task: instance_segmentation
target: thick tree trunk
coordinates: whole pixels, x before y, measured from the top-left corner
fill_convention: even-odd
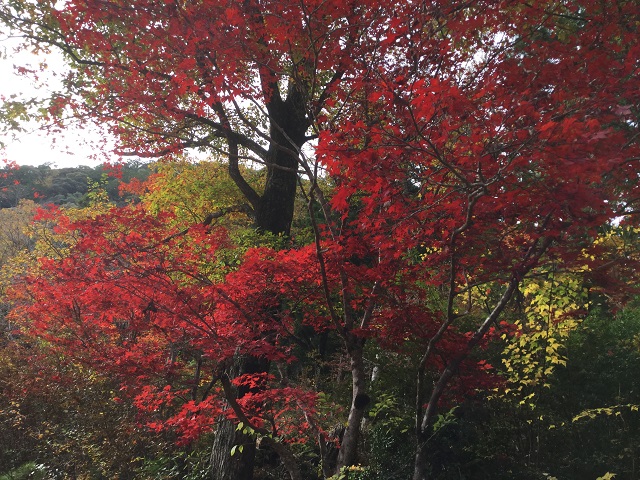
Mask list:
[[[255,439],[249,437],[236,430],[235,425],[227,419],[220,419],[214,439],[211,455],[211,478],[214,480],[249,480],[253,478],[253,471],[256,449]],[[242,453],[236,449],[235,456],[231,455],[232,448],[237,445],[243,445]]]
[[[259,231],[280,235],[289,235],[293,217],[298,178],[297,174],[298,158],[297,150],[304,144],[307,125],[305,118],[305,110],[300,107],[298,95],[291,95],[284,102],[278,96],[268,106],[271,124],[270,133],[271,141],[267,156],[267,176],[264,190],[255,210],[255,224]],[[235,426],[226,419],[222,419],[216,432],[211,459],[212,479],[217,480],[253,480],[256,447],[256,439],[245,436],[235,430]],[[269,361],[249,356],[240,356],[234,360],[233,371],[228,372],[230,378],[249,373],[266,373],[269,369]],[[232,457],[230,453],[234,445],[243,445],[243,451],[236,450]],[[244,393],[238,390],[237,398],[241,398]],[[293,459],[282,459],[291,462]]]
[[[256,225],[261,231],[276,234],[289,235],[293,217],[298,178],[298,151],[305,142],[306,125],[305,112],[296,101],[297,96],[293,95],[284,102],[279,99],[273,100],[268,109],[271,119],[270,137],[271,141],[267,155],[267,176],[265,186],[256,215]]]
[[[216,480],[251,480],[253,476],[254,463],[256,451],[256,439],[236,430],[235,424],[224,417],[219,419],[211,455],[211,479]],[[227,374],[232,378],[245,374],[264,372],[268,370],[269,364],[266,360],[248,356],[238,356],[235,360],[233,366],[227,369]],[[249,390],[245,388],[238,388],[235,393],[237,399],[242,398]],[[242,452],[237,447],[232,457],[231,452],[234,446],[242,446]]]

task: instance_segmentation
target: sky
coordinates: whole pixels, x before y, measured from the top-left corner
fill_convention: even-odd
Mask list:
[[[63,135],[49,136],[35,124],[27,125],[27,131],[18,133],[16,138],[0,135],[0,140],[6,147],[0,154],[0,160],[14,161],[20,165],[39,165],[47,163],[59,168],[82,165],[95,166],[113,158],[103,155],[95,158],[96,149],[84,144],[85,139],[98,139],[100,135],[96,127],[86,126],[82,129],[71,127],[65,131]],[[29,64],[36,65],[42,61],[46,61],[48,68],[41,77],[44,83],[55,87],[58,82],[55,73],[64,72],[65,67],[61,56],[53,52],[45,56],[41,55],[37,56],[28,52],[15,53],[13,39],[0,39],[0,102],[2,97],[8,98],[12,95],[44,96],[48,93],[47,88],[15,74],[14,65],[24,66]]]

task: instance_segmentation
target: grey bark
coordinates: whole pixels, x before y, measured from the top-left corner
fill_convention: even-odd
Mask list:
[[[364,339],[352,339],[352,344],[349,349],[350,362],[352,377],[352,402],[345,431],[340,446],[335,473],[339,473],[341,468],[355,464],[357,460],[358,448],[358,442],[360,434],[360,430],[366,407],[368,403],[368,397],[365,391],[366,383],[366,377],[363,358],[363,353]]]

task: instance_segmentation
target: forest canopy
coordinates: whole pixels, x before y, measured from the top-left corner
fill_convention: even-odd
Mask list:
[[[17,206],[21,200],[32,200],[41,205],[52,204],[81,206],[87,202],[86,194],[98,188],[104,188],[111,200],[115,202],[122,202],[124,197],[120,195],[119,188],[120,180],[128,181],[134,178],[144,180],[149,176],[150,171],[147,165],[137,162],[130,162],[123,165],[120,179],[109,175],[109,170],[102,165],[95,167],[89,167],[85,166],[58,168],[45,164],[37,166],[10,166],[0,171],[0,208],[9,208]]]

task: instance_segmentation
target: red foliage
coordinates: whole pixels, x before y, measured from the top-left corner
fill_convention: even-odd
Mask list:
[[[113,125],[125,148],[147,156],[173,152],[192,146],[218,148],[216,139],[227,138],[231,165],[242,155],[270,163],[259,142],[299,147],[308,133],[317,138],[316,156],[335,185],[323,231],[312,246],[280,251],[257,247],[244,253],[238,267],[226,264],[224,252],[232,248],[222,230],[195,226],[184,232],[168,230],[166,218],[131,207],[76,224],[60,221],[61,229],[76,231],[78,241],[63,260],[43,259],[41,276],[31,279],[28,288],[34,300],[27,308],[33,330],[62,349],[118,376],[140,394],[138,404],[148,409],[180,400],[179,413],[167,422],[191,435],[211,427],[208,419],[222,411],[219,390],[205,387],[196,371],[221,372],[238,353],[276,362],[295,362],[290,347],[298,319],[318,332],[331,329],[341,337],[352,359],[361,354],[365,339],[374,338],[386,349],[400,350],[410,342],[425,350],[418,372],[428,365],[441,372],[429,406],[436,405],[454,371],[462,371],[465,382],[484,384],[490,367],[467,356],[482,342],[522,279],[534,269],[559,259],[569,268],[611,218],[636,212],[639,195],[638,168],[639,42],[637,2],[577,0],[572,2],[430,2],[260,1],[138,2],[83,0],[54,12],[63,39],[90,58],[77,72],[93,80],[90,101],[73,104],[75,109],[122,121]],[[277,384],[279,380],[267,375],[237,378],[250,392],[238,401],[256,425],[288,433],[288,412],[311,409],[313,393]],[[498,293],[483,317],[472,303],[471,290],[489,285]],[[288,99],[304,103],[304,119],[278,118],[286,83]],[[298,140],[270,138],[297,131],[288,124],[299,120],[309,127]],[[313,167],[299,154],[299,165],[312,177]],[[252,189],[236,180],[245,195]]]
[[[59,233],[73,233],[74,243],[70,245],[68,255],[61,259],[41,258],[40,275],[26,278],[15,294],[27,302],[13,314],[30,318],[27,327],[30,333],[48,341],[64,355],[86,363],[119,379],[140,408],[148,412],[160,411],[162,406],[174,406],[176,414],[164,419],[163,426],[177,427],[186,441],[211,428],[214,419],[222,412],[221,389],[208,386],[239,353],[275,361],[291,362],[290,339],[294,329],[292,310],[300,311],[299,299],[317,300],[317,275],[311,250],[275,252],[264,248],[247,250],[240,268],[233,270],[218,255],[232,249],[223,230],[194,226],[185,232],[167,229],[167,215],[150,216],[139,207],[126,207],[89,220],[70,222],[58,212],[43,209],[37,218],[41,220],[57,216]],[[310,408],[310,394],[291,388],[282,388],[274,378],[242,376],[235,382],[246,384],[253,393],[256,381],[260,382],[260,392],[247,394],[240,402],[247,415],[259,419],[269,410],[269,419],[281,419],[289,409]],[[278,398],[279,411],[266,405],[269,398]],[[307,315],[307,322],[314,324],[317,320]]]

